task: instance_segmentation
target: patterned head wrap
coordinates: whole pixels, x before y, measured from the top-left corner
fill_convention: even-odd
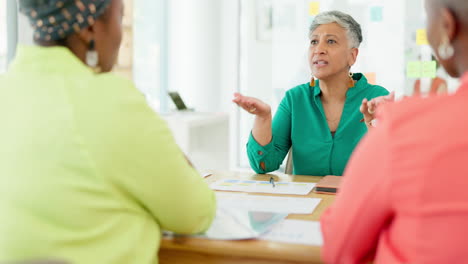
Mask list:
[[[109,5],[112,0],[19,0],[20,11],[28,17],[34,29],[34,40],[55,41],[64,39],[68,36],[94,24],[97,18],[101,16]]]

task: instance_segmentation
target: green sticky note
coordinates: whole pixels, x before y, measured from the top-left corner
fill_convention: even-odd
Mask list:
[[[383,19],[383,7],[381,6],[374,6],[370,8],[370,17],[372,22],[381,22]]]
[[[411,61],[407,63],[407,77],[412,78],[420,78],[421,76],[421,71],[422,65],[420,61]]]
[[[436,61],[423,61],[422,64],[421,77],[426,78],[435,78],[436,76]]]

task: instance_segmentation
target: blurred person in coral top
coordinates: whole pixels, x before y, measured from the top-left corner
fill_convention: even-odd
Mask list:
[[[468,237],[463,231],[468,221],[468,136],[468,116],[464,111],[468,104],[468,16],[468,0],[426,0],[426,10],[428,14],[428,40],[438,60],[448,73],[454,77],[461,77],[461,86],[455,94],[435,96],[426,98],[416,97],[408,98],[400,102],[385,104],[378,114],[379,125],[368,134],[356,149],[345,171],[341,189],[334,204],[326,211],[321,220],[324,242],[322,257],[326,263],[366,263],[370,261],[377,263],[468,263],[466,248]]]

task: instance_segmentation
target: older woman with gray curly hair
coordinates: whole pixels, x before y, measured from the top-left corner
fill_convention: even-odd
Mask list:
[[[362,115],[359,110],[363,101],[386,95],[388,91],[380,86],[369,84],[365,76],[360,73],[351,73],[351,67],[355,64],[359,51],[359,47],[363,39],[360,25],[349,15],[338,11],[320,13],[311,24],[309,32],[310,43],[308,59],[312,76],[311,81],[293,88],[286,93],[273,119],[270,106],[256,98],[235,94],[234,102],[249,113],[255,115],[255,122],[247,146],[247,150],[251,166],[257,173],[265,173],[277,170],[291,147],[293,158],[293,174],[324,176],[325,175],[342,175],[349,158],[355,147],[367,130],[366,124],[361,122]]]

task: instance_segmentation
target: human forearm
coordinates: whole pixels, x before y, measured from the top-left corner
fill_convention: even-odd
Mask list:
[[[259,145],[264,146],[270,143],[272,139],[272,117],[270,112],[268,115],[264,116],[255,116],[254,126],[252,132],[253,138],[257,141]]]

